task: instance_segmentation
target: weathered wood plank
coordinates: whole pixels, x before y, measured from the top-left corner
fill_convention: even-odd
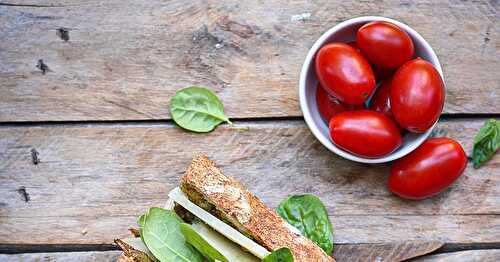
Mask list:
[[[102,262],[116,262],[122,252],[118,251],[104,251],[100,252],[67,252],[45,253],[36,253],[18,254],[6,255],[0,254],[0,261],[5,262],[74,262],[93,262],[97,261]]]
[[[458,261],[463,262],[496,262],[500,261],[500,249],[494,249],[492,250],[477,250],[454,252],[441,254],[429,256],[425,256],[411,261],[415,262],[454,262]]]
[[[144,2],[128,0],[98,1],[45,1],[35,1],[52,7],[30,7],[0,6],[0,91],[0,121],[90,120],[131,119],[169,119],[168,101],[177,89],[190,85],[202,85],[210,87],[222,98],[231,117],[301,116],[298,104],[298,81],[299,71],[308,49],[323,32],[339,22],[356,16],[377,14],[402,20],[416,29],[434,46],[443,64],[447,83],[446,113],[500,113],[499,101],[500,65],[500,25],[498,1],[462,1],[446,0],[421,2],[407,1],[296,1],[288,2],[280,0],[266,1],[167,1],[157,0]],[[56,31],[62,27],[69,29],[69,41],[63,41]],[[44,74],[36,66],[40,58],[51,69]],[[305,21],[297,21],[294,17],[304,13],[311,15]],[[14,3],[32,3],[18,0]]]
[[[403,261],[430,253],[443,246],[442,242],[435,241],[431,242],[417,241],[411,241],[407,242],[378,244],[343,245],[336,245],[334,251],[334,256],[337,261],[361,262],[364,261]]]
[[[69,261],[84,262],[92,262],[96,261],[109,262],[116,262],[122,252],[118,251],[105,251],[103,252],[73,252],[51,253],[36,253],[20,254],[4,255],[0,254],[0,261],[11,262],[65,262]],[[467,251],[445,253],[436,255],[426,256],[416,259],[410,261],[414,262],[453,262],[457,261],[466,262],[497,262],[500,258],[500,250],[473,250]],[[335,257],[339,261],[402,261],[399,257],[395,258],[394,256],[383,256],[387,254],[386,248],[384,249],[379,256],[367,256],[363,257],[361,253],[352,253],[345,257],[341,256]],[[396,252],[404,252],[404,250],[396,250]],[[404,253],[402,257],[407,257]],[[350,260],[342,260],[345,258]],[[358,248],[356,251],[360,251]]]
[[[401,261],[431,252],[443,245],[439,242],[427,242],[417,241],[415,242],[399,243],[377,244],[339,245],[335,247],[334,255],[337,261]],[[117,261],[120,255],[121,251],[104,251],[100,252],[65,252],[43,253],[32,253],[5,255],[0,254],[0,261],[11,262],[53,261],[55,262],[72,261],[82,262],[91,261]]]
[[[363,165],[341,159],[328,151],[315,140],[302,121],[239,122],[235,127],[224,125],[209,134],[197,134],[186,132],[169,124],[147,125],[55,125],[36,127],[0,127],[0,244],[90,244],[111,243],[113,238],[127,236],[127,228],[134,225],[138,215],[151,206],[163,206],[168,193],[178,182],[193,155],[197,153],[206,153],[216,160],[226,173],[242,181],[266,203],[274,207],[289,194],[314,193],[324,201],[335,226],[335,243],[374,243],[413,240],[435,240],[458,243],[483,242],[497,242],[500,234],[500,180],[499,171],[500,159],[498,155],[482,168],[475,170],[469,166],[458,182],[440,196],[423,201],[404,201],[390,194],[385,187],[388,170],[386,165]],[[473,135],[484,121],[464,119],[440,122],[437,133],[458,139],[469,152]],[[33,165],[31,153],[34,147],[39,153],[40,164]],[[26,203],[23,188],[29,199]]]
[[[4,255],[0,254],[0,261],[11,262],[65,262],[69,261],[84,262],[102,261],[103,262],[116,262],[122,252],[118,251],[104,251],[102,252],[71,252],[49,253],[36,253],[20,254]],[[436,255],[426,256],[416,259],[410,261],[414,262],[453,262],[457,261],[466,262],[495,262],[500,260],[500,250],[473,250],[467,251],[445,253]],[[380,253],[380,256],[370,256],[362,257],[362,253],[356,253],[346,254],[346,257],[341,256],[335,258],[339,261],[402,261],[399,257],[389,256],[383,256],[387,254],[385,250]],[[405,250],[400,249],[395,252],[404,252]],[[404,253],[402,257],[407,257]],[[362,245],[366,247],[370,245]],[[360,251],[358,248],[356,251]],[[346,258],[349,260],[344,260]]]

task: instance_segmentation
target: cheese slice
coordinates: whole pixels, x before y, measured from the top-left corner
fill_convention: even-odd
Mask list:
[[[259,258],[262,259],[271,253],[266,249],[249,238],[245,236],[235,229],[220,220],[219,219],[190,201],[185,194],[181,191],[179,187],[177,187],[171,191],[168,196],[199,219],[224,236],[245,249]]]
[[[249,253],[244,251],[239,245],[223,236],[223,235],[214,230],[203,222],[199,220],[195,220],[191,225],[192,229],[197,233],[208,243],[221,254],[230,262],[260,262],[261,260]]]

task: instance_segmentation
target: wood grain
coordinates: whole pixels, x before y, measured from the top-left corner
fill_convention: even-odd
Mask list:
[[[4,255],[0,254],[0,261],[9,262],[67,262],[71,261],[82,262],[91,262],[95,261],[110,262],[117,261],[121,253],[120,251],[104,251],[102,252],[78,252],[44,253],[36,253]],[[500,258],[500,250],[473,250],[469,251],[465,251],[446,253],[436,255],[426,256],[417,259],[409,260],[412,262],[453,262],[457,261],[466,262],[497,262]],[[379,258],[371,256],[365,257],[361,256],[367,253],[353,253],[345,257],[351,259],[349,260],[342,260],[344,257],[337,258],[339,262],[346,261],[378,261],[382,262],[389,261],[403,261],[398,259],[392,259],[394,256],[386,257],[382,256],[387,253],[382,253]],[[371,245],[363,245],[367,247]],[[356,251],[360,251],[358,248]]]
[[[411,260],[413,262],[453,262],[457,261],[464,262],[495,262],[500,261],[500,249],[494,249],[492,250],[475,250],[455,252],[441,254],[429,256],[425,256],[419,259]]]
[[[414,27],[435,49],[443,65],[447,84],[446,113],[500,113],[499,101],[500,65],[500,21],[498,1],[462,1],[448,0],[417,2],[413,1],[305,1],[213,1],[154,0],[145,2],[129,0],[87,1],[76,0],[58,1],[39,0],[36,7],[24,6],[0,6],[0,111],[0,121],[169,119],[168,101],[177,89],[191,85],[209,86],[220,96],[225,105],[229,116],[234,118],[300,116],[298,97],[298,78],[301,65],[309,48],[324,31],[343,20],[363,15],[379,15],[396,18]],[[15,5],[33,4],[33,1],[12,0]],[[44,73],[36,66],[41,58],[45,66]],[[304,21],[296,18],[302,14],[311,14]],[[69,40],[60,33],[61,28],[67,31]]]
[[[371,244],[349,245],[338,245],[335,247],[334,254],[335,259],[340,262],[345,261],[353,262],[372,261],[403,261],[430,253],[443,246],[443,242],[435,241],[428,242],[420,241],[411,241],[407,242],[392,243],[380,244]]]
[[[428,253],[440,247],[443,244],[439,242],[426,242],[418,241],[416,242],[377,244],[372,244],[340,245],[336,246],[334,255],[337,261],[341,262],[346,261],[401,261]],[[66,252],[44,253],[0,255],[0,261],[7,262],[34,262],[47,261],[56,262],[75,261],[79,262],[96,261],[116,261],[120,255],[121,251],[103,251],[101,252]]]
[[[36,253],[18,254],[6,255],[0,254],[0,261],[5,262],[74,262],[93,262],[97,261],[102,262],[116,262],[122,251],[102,251],[100,252],[67,252],[45,253]]]
[[[470,164],[464,175],[449,189],[439,196],[423,201],[404,201],[390,194],[385,187],[388,170],[387,165],[363,165],[342,159],[329,152],[315,139],[302,121],[259,121],[255,122],[242,122],[232,127],[225,125],[208,134],[189,133],[169,124],[146,125],[138,124],[117,125],[99,124],[77,125],[52,124],[47,126],[14,126],[0,128],[0,244],[91,244],[112,243],[113,238],[128,236],[127,228],[135,225],[137,217],[150,206],[162,206],[166,200],[168,191],[178,184],[180,177],[195,153],[205,153],[211,156],[226,173],[240,180],[267,204],[274,207],[289,194],[314,193],[324,201],[333,222],[335,243],[377,243],[419,240],[435,240],[454,243],[497,242],[500,234],[500,178],[499,174],[500,156],[496,156],[483,167],[475,171]],[[479,120],[462,119],[440,122],[436,133],[458,139],[470,151],[473,135],[482,124]],[[39,153],[37,166],[32,163],[31,151],[34,147]],[[18,190],[24,186],[29,202]]]

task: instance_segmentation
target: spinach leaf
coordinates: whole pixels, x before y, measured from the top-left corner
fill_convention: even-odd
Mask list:
[[[139,230],[140,237],[143,243],[145,243],[144,240],[143,235],[143,231],[145,216],[144,214],[140,216],[138,220]]]
[[[500,121],[494,119],[490,119],[484,124],[474,138],[472,157],[474,168],[479,168],[483,163],[492,158],[500,146]]]
[[[208,89],[200,87],[193,86],[178,90],[170,102],[170,109],[173,120],[181,127],[188,130],[196,132],[210,132],[218,125],[223,122],[231,123],[227,116],[225,114],[223,104],[215,94]]]
[[[300,231],[306,237],[310,239],[323,249],[328,255],[331,255],[333,251],[333,230],[325,207],[319,198],[313,195],[295,195],[287,198],[281,202],[277,209],[277,213],[289,223]]]
[[[190,225],[185,223],[180,223],[180,229],[186,240],[190,244],[194,247],[210,261],[215,261],[215,260],[223,262],[228,262],[228,260],[217,250],[211,245],[196,231]]]
[[[294,261],[293,256],[289,248],[284,247],[274,251],[270,254],[263,258],[265,259],[261,260],[264,262],[292,262]]]
[[[146,246],[157,259],[162,262],[203,262],[203,256],[189,244],[186,241],[180,230],[180,226],[181,220],[173,211],[167,210],[161,208],[153,207],[144,215],[142,231],[142,235]]]

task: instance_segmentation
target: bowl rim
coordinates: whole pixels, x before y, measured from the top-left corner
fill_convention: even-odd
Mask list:
[[[313,134],[326,148],[338,155],[345,158],[356,162],[373,164],[389,162],[403,157],[416,149],[427,139],[438,122],[439,118],[427,131],[421,134],[416,138],[414,143],[403,150],[393,152],[388,155],[378,158],[366,158],[354,155],[338,147],[331,142],[329,137],[323,136],[313,119],[311,112],[307,104],[305,90],[306,92],[306,82],[308,71],[314,59],[316,52],[325,44],[327,39],[334,33],[345,27],[359,23],[366,23],[374,21],[384,21],[392,23],[400,27],[407,32],[410,36],[418,41],[429,54],[428,62],[432,63],[440,75],[444,84],[444,77],[442,71],[441,65],[433,49],[427,41],[415,30],[409,26],[397,20],[380,16],[361,16],[346,20],[330,28],[320,36],[309,50],[302,66],[299,81],[299,94],[300,106],[306,123]]]

